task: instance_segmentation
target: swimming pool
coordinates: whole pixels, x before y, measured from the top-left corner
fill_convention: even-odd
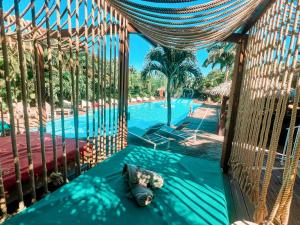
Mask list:
[[[146,129],[151,126],[158,123],[167,123],[167,109],[165,101],[142,103],[128,106],[129,117],[128,124],[128,128],[133,127],[138,127],[144,129]],[[193,110],[201,106],[201,104],[193,103],[191,99],[184,99],[180,98],[178,99],[172,99],[172,117],[171,124],[177,124],[187,116],[189,112],[190,104]],[[66,138],[75,138],[74,123],[74,117],[65,118],[64,127],[65,125],[65,132]],[[79,127],[78,131],[80,140],[87,137],[86,133],[87,129],[86,115],[79,115]],[[93,114],[92,110],[89,110],[89,126],[90,136],[93,136]],[[61,124],[61,120],[57,119],[55,122],[55,127],[56,135],[61,136],[62,132]],[[106,109],[106,132],[109,133],[109,109]],[[46,125],[46,133],[52,133],[51,124],[51,120]],[[97,136],[98,117],[97,119],[98,109],[95,112],[95,120],[96,134]],[[111,110],[111,123],[112,125],[113,117],[113,110]],[[117,110],[115,110],[115,118],[117,118]],[[110,132],[113,132],[111,127]],[[100,121],[101,124],[101,118]]]

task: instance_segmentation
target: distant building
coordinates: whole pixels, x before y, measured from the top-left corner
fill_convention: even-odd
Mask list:
[[[165,87],[161,87],[157,89],[157,91],[159,95],[159,97],[163,98],[165,96],[166,88]]]

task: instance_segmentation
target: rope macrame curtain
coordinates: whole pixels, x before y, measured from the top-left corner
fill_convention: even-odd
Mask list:
[[[237,179],[242,190],[256,206],[254,220],[259,223],[276,224],[288,224],[290,206],[293,194],[293,188],[297,174],[297,167],[300,154],[300,145],[293,147],[294,129],[296,124],[297,108],[299,103],[300,89],[298,62],[298,58],[300,42],[299,17],[300,1],[291,1],[277,0],[250,30],[246,55],[246,61],[240,98],[232,152],[230,162],[234,178]],[[275,165],[279,139],[282,129],[292,86],[297,90],[292,102],[293,106],[289,127],[288,143],[282,180],[282,184],[275,203],[268,213],[267,205],[267,197],[271,179],[273,167]]]
[[[0,214],[5,219],[7,212],[7,204],[10,200],[6,194],[6,175],[11,168],[15,168],[15,188],[19,202],[19,211],[25,207],[23,193],[31,193],[32,204],[38,199],[36,189],[42,187],[44,195],[48,193],[48,186],[49,182],[62,184],[67,182],[72,174],[79,175],[86,164],[89,168],[127,146],[127,85],[129,48],[128,47],[128,22],[117,9],[108,6],[106,0],[46,0],[8,1],[0,0],[1,59],[3,63],[0,73],[1,88],[6,89],[0,96],[1,123],[6,121],[10,127],[10,136],[12,148],[12,165],[8,165],[4,162],[0,162]],[[18,142],[23,132],[26,137],[26,152],[20,153]],[[24,166],[19,159],[26,154],[27,163],[26,168],[29,173],[29,180],[24,180]],[[39,142],[40,149],[38,153],[41,161],[35,160],[37,152],[32,150],[32,143]],[[52,144],[50,154],[45,140],[49,133]],[[35,169],[37,164],[41,164],[42,173],[38,176]],[[38,130],[39,140],[32,139],[32,134]],[[72,148],[67,144],[71,140],[75,142]],[[0,123],[3,131],[6,124]],[[1,132],[1,136],[5,136],[8,132]],[[82,148],[82,140],[86,140],[85,144]],[[70,157],[75,151],[74,156]]]
[[[129,38],[128,28],[130,23],[153,41],[166,46],[181,48],[203,48],[215,42],[223,40],[239,27],[253,12],[263,0],[217,0],[199,4],[192,0],[147,0],[143,1],[119,0],[46,0],[8,1],[0,0],[0,16],[1,58],[3,62],[0,77],[5,93],[0,104],[1,120],[9,123],[16,193],[18,197],[20,211],[24,206],[24,193],[30,193],[33,203],[37,198],[37,183],[42,187],[43,193],[48,194],[48,182],[64,183],[68,182],[70,170],[74,170],[76,175],[80,175],[83,165],[90,167],[123,148],[127,146],[127,122]],[[294,130],[300,93],[298,59],[300,40],[299,20],[300,0],[291,1],[277,0],[250,30],[246,54],[246,59],[232,153],[230,161],[234,178],[237,179],[242,189],[256,205],[254,218],[256,222],[265,222],[271,224],[287,224],[300,151],[299,141],[293,146]],[[275,203],[271,210],[267,210],[267,196],[280,135],[292,86],[296,91],[293,102],[282,183]],[[21,171],[19,148],[17,144],[19,133],[24,133],[26,141],[26,167],[29,172],[28,190],[24,190],[24,180]],[[4,162],[0,162],[0,207],[4,220],[7,215],[7,200],[5,183],[6,175],[9,170]],[[31,144],[39,141],[42,170],[37,180],[35,165],[41,163],[34,160]],[[48,133],[52,138],[50,169],[46,152],[45,137]],[[75,149],[70,149],[67,144],[69,137],[75,138]],[[39,140],[32,139],[33,131],[38,131]],[[85,140],[84,151],[80,147],[80,140]],[[70,152],[74,150],[74,160],[70,162]],[[182,3],[170,8],[168,3]]]
[[[186,2],[194,2],[190,1],[180,0],[176,1],[150,0],[140,3],[130,0],[109,0],[110,5],[119,10],[128,20],[132,24],[142,33],[155,42],[169,47],[184,48],[203,48],[218,41],[222,41],[241,26],[249,17],[263,0],[223,0],[211,1],[204,3],[192,3],[186,4]],[[170,8],[170,2],[175,3],[183,3],[176,7]]]

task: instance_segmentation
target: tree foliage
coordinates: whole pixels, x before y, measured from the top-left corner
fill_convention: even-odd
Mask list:
[[[88,74],[89,82],[88,80],[89,97],[86,96],[86,70],[85,65],[86,59],[85,55],[82,51],[79,55],[79,65],[80,69],[79,74],[79,101],[82,99],[87,99],[92,100],[93,86],[95,86],[95,92],[100,91],[101,85],[101,80],[105,71],[106,71],[105,76],[106,97],[113,95],[114,86],[117,85],[117,79],[115,85],[113,79],[114,65],[117,65],[116,74],[118,74],[118,62],[106,60],[105,68],[100,69],[100,75],[101,73],[100,81],[98,81],[98,67],[97,69],[98,61],[96,56],[94,61],[95,69],[95,81],[93,84],[92,75],[92,55],[88,55]],[[8,48],[9,61],[10,83],[11,81],[12,97],[14,102],[18,102],[22,100],[21,83],[21,79],[20,75],[18,54],[12,46]],[[27,101],[31,106],[36,106],[36,76],[34,66],[33,54],[28,49],[24,48],[24,54],[26,62],[26,69],[27,75],[26,79]],[[63,58],[62,70],[63,84],[63,99],[71,101],[72,99],[72,84],[70,70],[70,56],[67,50],[62,56]],[[52,63],[52,70],[53,74],[52,78],[53,94],[55,105],[59,106],[59,99],[61,95],[59,84],[58,53],[55,47],[52,51],[53,58]],[[44,71],[43,84],[45,87],[45,100],[50,103],[50,90],[49,69],[47,63],[47,50],[44,53]],[[3,61],[2,54],[0,54],[0,96],[3,100],[3,106],[5,111],[7,108],[6,103],[6,93],[3,66]],[[117,86],[115,91],[117,94]],[[111,69],[110,64],[112,67],[112,72]]]
[[[196,57],[194,52],[188,51],[184,51],[159,46],[151,49],[147,55],[145,60],[145,64],[141,74],[144,80],[149,76],[160,74],[166,77],[167,83],[166,87],[167,95],[167,101],[168,115],[167,124],[170,125],[171,121],[171,95],[179,88],[185,86],[188,82],[191,77],[197,78],[202,76],[200,71],[196,64]]]
[[[209,89],[213,87],[217,86],[225,81],[225,78],[226,74],[220,70],[212,70],[203,80],[203,88],[205,89]]]
[[[150,96],[155,96],[157,93],[157,89],[165,84],[165,80],[163,76],[159,74],[158,74],[154,76],[147,76],[146,81],[142,78],[141,73],[136,70],[133,66],[130,66],[129,69],[129,97],[135,97],[139,96],[143,97]]]
[[[208,55],[207,59],[204,61],[203,66],[205,67],[209,67],[207,66],[211,65],[213,70],[217,65],[219,66],[221,71],[226,73],[225,74],[225,80],[231,79],[230,78],[230,72],[232,68],[234,62],[235,56],[235,48],[232,47],[225,43],[219,43],[221,44],[216,44],[211,47],[207,49]]]

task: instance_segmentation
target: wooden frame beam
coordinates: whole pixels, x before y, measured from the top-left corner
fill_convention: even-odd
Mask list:
[[[129,24],[127,28],[129,34],[138,34],[154,46],[158,45],[156,43],[141,32],[135,27],[131,24]],[[233,33],[224,40],[224,42],[237,43],[242,39],[247,39],[248,35],[241,33]],[[91,34],[93,30],[93,27],[91,24],[89,27],[80,27],[79,32],[79,36],[83,35],[87,29],[88,34]],[[67,29],[62,29],[61,33],[61,37],[64,38],[69,37],[69,33],[70,31]],[[57,38],[57,31],[51,29],[50,34],[52,38]],[[46,33],[46,29],[42,28],[38,28],[41,33]],[[106,31],[103,32],[106,34],[110,34],[110,25]],[[76,28],[71,28],[71,33],[75,33],[76,32]],[[99,34],[98,33],[97,29],[94,29],[95,31],[95,35]],[[113,36],[115,31],[115,30],[113,28],[112,33]],[[117,24],[117,29],[118,31],[119,24]],[[27,22],[29,21],[25,21],[23,22]]]
[[[247,34],[233,33],[232,34],[223,40],[223,42],[227,42],[239,44],[240,42],[248,39],[248,35]]]
[[[264,0],[254,11],[250,17],[241,28],[240,33],[242,34],[246,34],[250,29],[261,17],[267,10],[275,1],[276,0]]]
[[[227,123],[228,121],[225,131],[225,135],[222,150],[221,166],[224,173],[227,173],[229,169],[228,163],[230,158],[232,147],[232,143],[234,138],[236,121],[238,110],[240,94],[242,85],[244,65],[245,59],[245,54],[247,43],[247,39],[240,39],[240,41],[237,45],[236,56],[234,67],[231,90],[229,100],[230,114]]]
[[[223,42],[238,43],[240,43],[241,40],[245,40],[248,39],[248,35],[247,34],[233,33],[232,34],[227,37],[227,38],[223,40]],[[154,46],[158,45],[157,44],[145,35],[143,34],[136,28],[131,24],[130,27],[131,29],[128,30],[130,34],[138,34],[145,39]]]

